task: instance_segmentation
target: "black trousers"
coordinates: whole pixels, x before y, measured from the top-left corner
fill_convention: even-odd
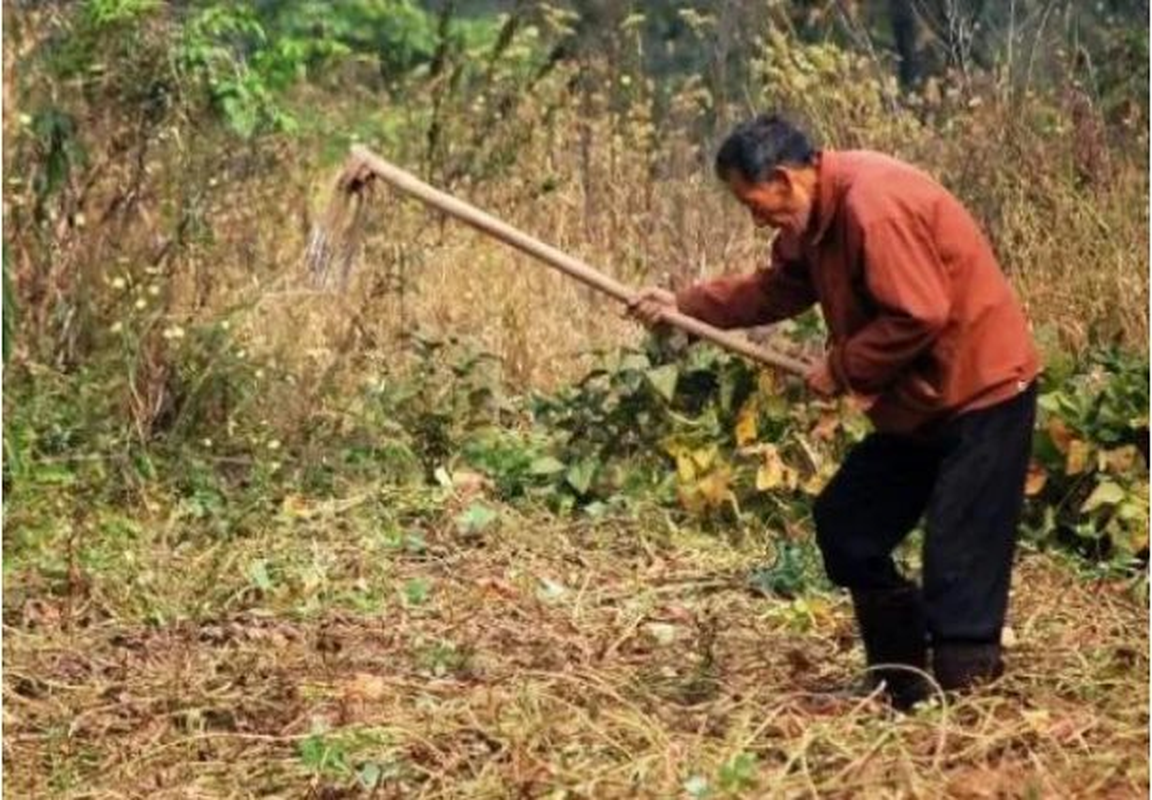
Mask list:
[[[814,511],[818,542],[828,575],[836,583],[854,590],[880,590],[907,586],[891,558],[892,550],[926,517],[923,553],[923,598],[929,633],[934,641],[998,642],[1006,613],[1013,556],[1030,455],[1036,403],[1035,384],[1009,400],[955,417],[930,436],[915,439],[876,432],[851,451],[841,468],[816,501]]]

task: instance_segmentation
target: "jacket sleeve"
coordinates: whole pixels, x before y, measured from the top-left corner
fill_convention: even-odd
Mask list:
[[[692,285],[676,293],[679,311],[719,328],[740,328],[773,323],[797,315],[811,306],[817,299],[806,264],[801,258],[788,256],[786,247],[779,236],[773,243],[770,266],[748,274],[722,277]]]
[[[876,318],[829,352],[831,372],[843,389],[866,395],[880,394],[895,382],[903,371],[933,344],[950,319],[951,303],[947,271],[927,230],[915,220],[882,220],[863,230],[862,252],[865,284],[878,309]]]

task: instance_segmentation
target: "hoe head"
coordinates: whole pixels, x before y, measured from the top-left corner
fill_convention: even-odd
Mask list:
[[[342,291],[347,288],[363,236],[366,207],[373,191],[375,174],[361,161],[353,156],[346,164],[335,185],[333,194],[327,207],[312,227],[305,253],[305,264],[314,285],[320,288],[328,288],[336,280],[338,289]]]

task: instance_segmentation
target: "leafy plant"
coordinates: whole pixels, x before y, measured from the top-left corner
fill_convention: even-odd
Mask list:
[[[1041,540],[1056,538],[1092,553],[1095,557],[1127,559],[1147,553],[1149,541],[1148,448],[1149,368],[1146,360],[1107,349],[1090,355],[1072,374],[1058,374],[1045,382],[1039,402],[1040,416],[1035,444],[1035,458],[1027,489],[1031,501],[1028,516],[1032,535]]]
[[[193,14],[183,27],[176,48],[176,61],[183,72],[199,80],[206,89],[211,103],[223,116],[230,128],[242,137],[249,137],[264,129],[292,130],[296,120],[279,105],[274,94],[286,88],[303,76],[305,65],[313,49],[306,41],[286,37],[270,40],[263,26],[253,10],[245,6],[210,4]],[[329,46],[322,51],[332,53],[333,47]]]
[[[724,792],[732,794],[745,792],[757,788],[757,760],[754,754],[741,751],[720,767],[717,778],[718,787]]]

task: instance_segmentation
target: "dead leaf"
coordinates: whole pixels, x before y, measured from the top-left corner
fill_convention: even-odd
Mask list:
[[[1073,437],[1064,422],[1059,417],[1054,417],[1048,422],[1047,430],[1054,445],[1061,454],[1066,454]]]
[[[767,445],[763,452],[763,461],[757,471],[755,484],[757,491],[768,491],[784,484],[785,480],[785,465],[775,445]]]
[[[645,624],[644,629],[647,634],[660,645],[665,646],[673,644],[678,639],[678,629],[673,625],[666,623],[653,622]]]
[[[354,701],[369,702],[379,701],[388,693],[388,685],[383,678],[369,673],[357,673],[353,678],[346,682],[342,692],[345,699]]]
[[[483,590],[492,592],[505,598],[510,599],[517,597],[517,589],[506,581],[496,578],[485,577],[477,580],[477,585]]]
[[[763,461],[757,471],[755,484],[758,491],[767,491],[782,487],[794,491],[800,484],[800,477],[798,471],[784,462],[777,447],[773,445],[766,445],[763,451]]]
[[[818,473],[810,476],[801,486],[802,491],[806,494],[812,496],[819,495],[827,483],[827,478],[823,475]]]
[[[961,800],[994,800],[1002,797],[1015,796],[1009,791],[1017,777],[1003,767],[992,768],[983,766],[962,768],[953,774],[946,785],[944,796]]]
[[[696,469],[689,453],[686,452],[676,456],[677,474],[681,482],[690,482],[694,480],[696,475]]]
[[[1094,721],[1083,722],[1071,716],[1057,718],[1048,728],[1046,732],[1049,737],[1062,745],[1069,745],[1082,738],[1084,732],[1096,726]]]
[[[737,417],[735,428],[735,439],[738,447],[743,447],[752,443],[757,439],[758,432],[757,423],[759,408],[754,396],[742,407]]]
[[[1067,458],[1065,468],[1066,473],[1070,476],[1080,474],[1086,469],[1091,451],[1090,444],[1081,440],[1073,439],[1068,443]]]
[[[1038,495],[1043,489],[1047,481],[1047,472],[1039,462],[1032,460],[1029,465],[1025,486],[1025,495],[1031,497]]]
[[[812,436],[817,439],[826,441],[832,440],[840,424],[840,418],[835,412],[826,412],[821,415],[817,423],[812,430]]]
[[[716,445],[709,445],[692,451],[691,456],[693,462],[697,468],[701,471],[709,469],[715,461],[718,453],[718,449]]]
[[[723,467],[712,472],[698,483],[697,487],[701,495],[709,506],[718,507],[728,500],[733,498],[733,494],[729,488],[730,476],[730,469]]]
[[[289,517],[302,519],[306,519],[310,517],[315,513],[315,509],[309,505],[306,499],[297,494],[289,494],[284,497],[281,507],[283,513]]]
[[[492,483],[484,474],[462,470],[451,473],[451,483],[456,492],[465,497],[469,497],[483,492],[492,487]]]
[[[1138,450],[1132,445],[1126,445],[1115,449],[1103,451],[1098,454],[1100,469],[1111,471],[1115,473],[1124,473],[1133,469],[1137,462]]]
[[[758,375],[757,380],[757,389],[760,394],[765,396],[774,394],[776,391],[776,381],[774,373],[768,370],[761,370]]]
[[[693,624],[696,618],[693,612],[682,605],[676,604],[672,604],[667,607],[662,615],[663,618],[672,622],[688,625]]]

